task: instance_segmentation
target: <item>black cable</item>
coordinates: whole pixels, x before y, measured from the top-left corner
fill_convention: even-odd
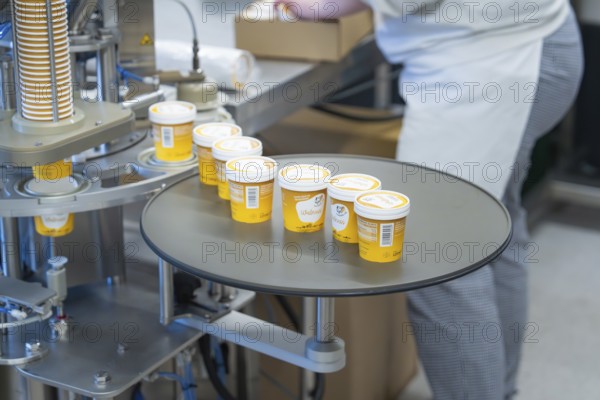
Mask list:
[[[200,351],[202,356],[203,361],[210,381],[220,397],[224,400],[236,400],[234,396],[230,393],[228,389],[224,384],[219,378],[214,361],[211,355],[211,336],[205,333],[199,340]]]
[[[287,298],[279,295],[274,296],[278,302],[291,322],[294,328],[297,332],[301,332],[300,322],[299,318],[293,309]]]
[[[201,287],[201,281],[193,276],[182,272],[178,272],[173,275],[174,285],[175,300],[177,304],[181,304],[194,303],[194,291]]]
[[[139,382],[134,386],[134,389],[131,395],[131,400],[142,400],[145,398],[144,397],[141,390],[142,386],[142,384],[143,383]]]
[[[380,122],[395,121],[402,118],[404,116],[401,114],[396,114],[381,116],[370,117],[351,114],[337,110],[332,109],[324,105],[315,105],[310,108],[329,114],[346,119],[363,122]]]
[[[189,8],[183,1],[179,0],[172,0],[174,1],[181,5],[184,9],[189,19],[193,32],[193,39],[197,41],[198,37],[197,36],[197,31],[196,26],[193,15],[190,9]]]
[[[310,396],[315,400],[322,400],[324,396],[325,390],[325,378],[324,374],[320,373],[316,373],[315,376],[316,379],[315,384],[313,391],[311,391]]]
[[[376,84],[375,78],[370,80],[366,81],[339,91],[332,94],[325,99],[329,103],[335,103],[353,96],[358,94],[364,91],[373,88]],[[402,69],[397,69],[386,76],[379,79],[385,79],[391,81],[399,77]]]
[[[193,71],[198,71],[200,68],[199,47],[199,44],[197,39],[193,39],[193,57],[192,61]]]
[[[239,400],[247,400],[248,396],[247,377],[246,349],[237,345],[235,349],[236,351],[237,379],[237,385],[238,391],[237,395]]]
[[[197,34],[197,30],[193,14],[187,5],[183,1],[179,0],[173,0],[182,6],[188,16],[193,32],[193,50],[192,48],[193,54],[192,65],[193,71],[198,71],[200,68],[199,47],[199,43]]]

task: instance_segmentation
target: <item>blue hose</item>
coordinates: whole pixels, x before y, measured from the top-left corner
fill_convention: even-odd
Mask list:
[[[132,397],[132,400],[145,400],[145,399],[141,390],[141,386],[139,383],[135,390]]]
[[[184,367],[185,374],[186,386],[187,390],[185,392],[188,400],[196,400],[196,395],[195,382],[193,374],[193,368],[191,362],[187,362]]]
[[[10,22],[6,22],[2,24],[0,24],[0,39],[3,39],[6,35],[7,33],[11,31],[12,27],[12,23]]]
[[[174,373],[166,372],[159,372],[158,375],[159,377],[175,381],[177,381],[183,389],[184,388],[186,383],[184,378]]]
[[[191,363],[187,363],[185,367],[185,376],[183,377],[177,374],[168,372],[159,372],[158,375],[159,377],[171,380],[178,382],[182,390],[184,396],[186,400],[196,400],[196,394]]]
[[[132,72],[126,70],[122,67],[119,65],[117,65],[117,70],[123,80],[125,80],[129,79],[141,82],[145,81],[144,80],[144,78]]]
[[[225,362],[222,350],[217,339],[213,337],[213,350],[215,358],[218,376],[220,381],[225,385],[226,379],[226,375]],[[219,400],[222,400],[221,397],[218,397]]]

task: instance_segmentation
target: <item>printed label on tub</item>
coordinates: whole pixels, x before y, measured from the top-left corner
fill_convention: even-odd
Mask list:
[[[165,148],[173,148],[174,146],[174,129],[171,127],[163,126],[162,128],[161,126],[162,146]]]
[[[332,204],[331,206],[332,220],[332,224],[333,228],[337,231],[341,231],[345,230],[349,223],[350,213],[349,208],[342,204]]]
[[[298,202],[296,205],[296,209],[300,220],[304,223],[314,223],[318,221],[321,217],[325,209],[325,195],[321,193],[305,201]]]
[[[286,167],[283,172],[283,176],[285,181],[289,183],[304,182],[322,182],[330,173],[325,169],[317,166],[299,165],[295,166]]]
[[[69,215],[68,213],[64,213],[60,214],[57,214],[44,216],[40,216],[45,227],[52,229],[59,229],[66,225],[68,221]]]

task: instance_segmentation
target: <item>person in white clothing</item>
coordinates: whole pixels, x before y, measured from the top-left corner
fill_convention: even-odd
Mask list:
[[[391,63],[403,65],[399,90],[407,105],[397,151],[397,160],[415,163],[460,176],[484,188],[505,203],[513,221],[513,237],[508,249],[493,263],[455,281],[408,293],[410,319],[413,325],[420,357],[436,400],[470,399],[475,400],[498,400],[513,398],[516,392],[516,379],[523,341],[536,339],[537,326],[527,322],[527,259],[535,250],[535,244],[528,243],[525,211],[521,205],[521,189],[527,173],[535,141],[548,132],[562,119],[574,100],[581,80],[583,59],[579,30],[568,0],[484,0],[480,1],[428,0],[279,0],[303,16],[334,18],[371,6],[376,13],[377,41],[383,53]],[[449,326],[454,328],[451,337],[444,334]]]

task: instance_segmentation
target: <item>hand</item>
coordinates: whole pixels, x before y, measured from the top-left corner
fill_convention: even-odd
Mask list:
[[[299,18],[305,20],[321,20],[334,19],[366,9],[367,7],[362,1],[358,0],[275,0],[276,5],[280,5],[287,6],[287,12],[295,15]]]

